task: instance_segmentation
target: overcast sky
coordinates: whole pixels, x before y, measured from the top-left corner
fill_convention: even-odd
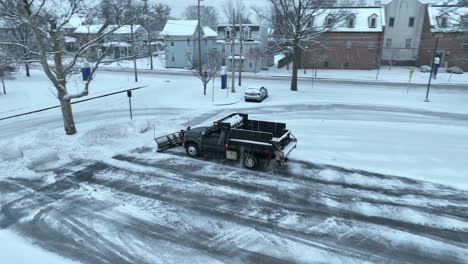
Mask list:
[[[172,8],[171,15],[176,18],[183,19],[183,14],[186,8],[191,5],[193,6],[197,5],[197,0],[149,0],[156,3],[163,3],[168,5]],[[201,5],[213,6],[217,8],[220,16],[220,20],[223,20],[221,16],[223,15],[222,6],[225,4],[226,0],[203,0]],[[242,0],[246,6],[261,6],[267,4],[267,0]]]

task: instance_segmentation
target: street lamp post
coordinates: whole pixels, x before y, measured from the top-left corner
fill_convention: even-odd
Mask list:
[[[436,36],[436,40],[435,45],[433,52],[433,55],[431,61],[432,65],[431,66],[431,70],[429,78],[428,83],[426,94],[425,102],[430,102],[429,99],[429,94],[431,83],[432,78],[434,70],[435,65],[434,64],[434,58],[435,58],[438,46],[438,44],[440,36]]]

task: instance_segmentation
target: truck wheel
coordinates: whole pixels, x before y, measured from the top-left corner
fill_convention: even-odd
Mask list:
[[[258,162],[254,155],[250,154],[246,154],[243,160],[243,163],[246,168],[251,169],[255,168],[256,167]]]
[[[197,145],[193,143],[189,143],[187,144],[186,145],[186,151],[187,155],[189,155],[191,157],[198,157],[199,155],[199,149]]]

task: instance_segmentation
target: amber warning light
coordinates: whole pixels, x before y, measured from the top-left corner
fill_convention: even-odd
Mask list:
[[[214,122],[214,126],[218,126],[218,122]]]

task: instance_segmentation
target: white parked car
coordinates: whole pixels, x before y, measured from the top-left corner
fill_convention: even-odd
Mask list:
[[[260,102],[264,100],[264,99],[268,97],[268,92],[266,88],[262,87],[257,87],[259,88],[247,88],[247,90],[245,92],[245,97],[244,97],[246,102],[249,101],[255,101]]]

